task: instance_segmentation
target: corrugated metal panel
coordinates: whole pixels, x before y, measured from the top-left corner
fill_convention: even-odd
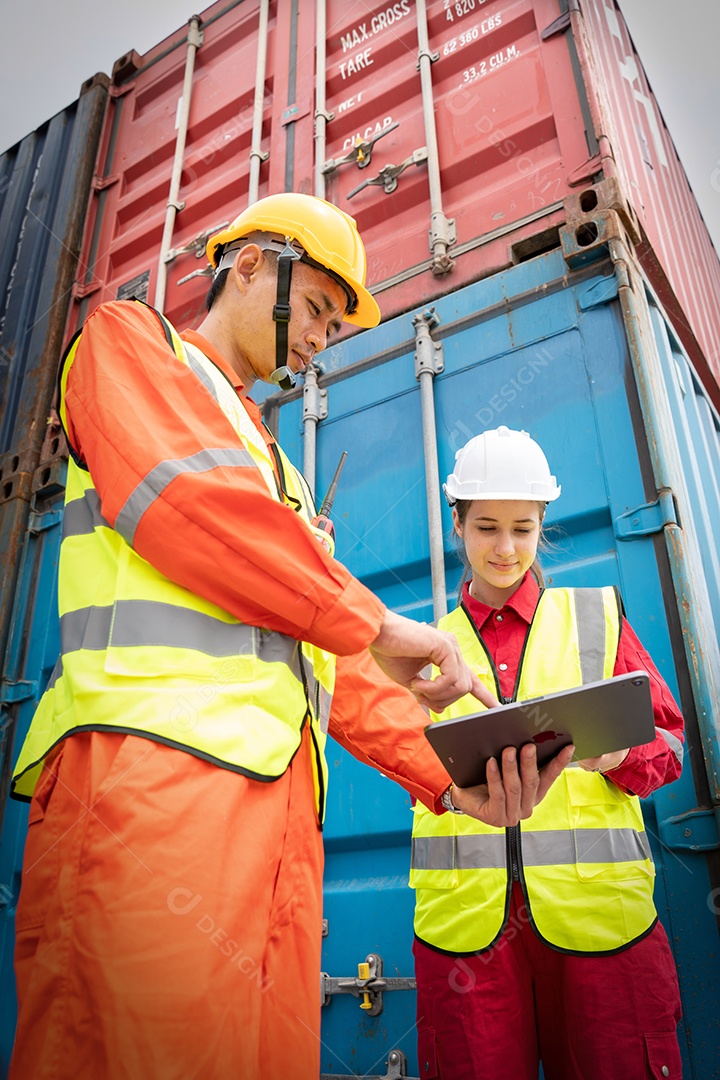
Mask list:
[[[369,14],[365,4],[337,2],[328,6],[326,89],[330,119],[324,161],[346,156],[356,138],[369,139],[397,123],[361,160],[327,172],[326,196],[356,216],[368,246],[369,283],[380,291],[385,316],[495,270],[557,240],[557,228],[563,219],[561,200],[570,190],[566,174],[583,168],[589,154],[568,51],[562,37],[543,42],[539,31],[555,16],[552,0],[517,0],[488,15],[474,0],[452,6],[453,18],[438,0],[429,9],[430,46],[440,54],[433,68],[441,172],[447,216],[456,219],[455,271],[445,278],[432,276],[427,233],[432,220],[427,167],[422,161],[399,174],[394,191],[372,184],[348,200],[351,190],[384,170],[392,170],[425,146],[420,90],[417,13],[408,0]],[[79,287],[86,296],[76,314],[76,322],[99,303],[128,288],[146,290],[153,301],[164,210],[168,195],[184,61],[184,33],[179,31],[145,56],[124,58],[118,63],[101,158],[99,187],[83,262],[90,268]],[[239,211],[247,201],[259,4],[249,2],[209,8],[202,17],[203,42],[198,51],[177,223],[165,311],[180,322],[193,322],[201,311],[206,281],[182,281],[198,268],[203,236]],[[286,189],[314,191],[315,4],[283,1],[270,9],[262,152],[270,155],[261,168],[259,194]]]
[[[99,160],[97,192],[90,210],[83,261],[86,271],[80,283],[81,296],[74,315],[75,325],[100,303],[128,292],[154,302],[157,279],[157,269],[176,140],[176,121],[183,85],[186,33],[184,27],[141,58],[134,54],[117,62]],[[181,326],[198,322],[208,284],[207,277],[178,285],[178,281],[207,265],[204,254],[206,234],[229,220],[247,201],[259,8],[256,0],[215,5],[203,13],[203,42],[197,52],[180,197],[183,205],[178,215],[172,246],[177,255],[170,263],[166,315]],[[273,110],[275,80],[287,69],[286,61],[273,59],[281,33],[272,18],[269,27],[268,52],[269,58],[263,145],[267,149],[275,118]],[[283,189],[282,177],[278,177],[276,190]]]
[[[0,545],[4,566],[3,590],[0,600],[0,657],[4,651],[9,614],[31,493],[33,474],[37,466],[51,403],[57,361],[60,354],[76,269],[108,84],[107,76],[99,76],[85,84],[78,100],[0,157],[0,232],[4,238],[0,253]]]
[[[337,166],[327,177],[327,197],[356,216],[369,248],[369,284],[379,289],[383,312],[387,315],[517,261],[510,247],[562,220],[562,199],[571,192],[568,176],[582,169],[590,156],[569,53],[563,36],[543,40],[542,31],[558,15],[554,0],[517,0],[494,4],[433,2],[428,5],[428,39],[433,60],[431,71],[443,211],[454,223],[457,243],[450,248],[455,267],[447,277],[433,278],[429,265],[428,233],[431,223],[428,161],[410,165],[393,180],[393,169],[430,148],[424,123],[419,72],[418,9],[407,0],[381,9],[336,0],[328,5],[327,104],[334,117],[328,125],[327,159],[340,162],[358,140],[379,138],[357,162]],[[406,287],[392,282],[415,269],[416,275]],[[515,235],[523,221],[537,217],[524,234]],[[357,188],[387,176],[388,182]]]
[[[581,4],[584,29],[587,33],[590,72],[599,106],[601,131],[609,138],[611,159],[605,165],[606,176],[614,165],[626,196],[635,210],[644,234],[639,255],[649,277],[672,318],[676,331],[707,386],[710,372],[714,381],[720,381],[720,263],[671,138],[615,0],[595,0]]]
[[[316,72],[315,23],[318,5],[314,0],[282,0],[270,5],[265,76],[261,83],[262,136],[258,147],[251,146],[260,0],[210,6],[202,15],[202,42],[197,52],[184,163],[168,271],[165,312],[185,326],[198,322],[208,281],[202,275],[204,238],[247,205],[253,159],[259,175],[258,196],[282,189],[321,193],[356,217],[367,246],[369,281],[386,318],[558,245],[558,227],[592,207],[622,207],[628,229],[696,367],[717,402],[720,266],[613,0],[558,15],[556,0],[432,1],[427,5],[427,50],[420,49],[424,6],[405,0],[369,8],[360,0],[327,0],[324,72]],[[99,303],[129,290],[155,300],[161,236],[170,186],[186,52],[186,30],[182,28],[144,56],[123,56],[116,66],[96,194],[91,213],[74,325]],[[428,66],[437,143],[437,186],[433,197],[432,138],[424,120],[419,63]],[[449,250],[451,272],[437,275],[431,269],[429,231],[443,228],[453,237]],[[315,114],[317,93],[324,88],[327,120],[318,126]],[[615,186],[598,197],[596,183]]]

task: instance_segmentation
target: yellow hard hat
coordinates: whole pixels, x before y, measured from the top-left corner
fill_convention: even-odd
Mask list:
[[[308,261],[316,264],[349,288],[356,300],[344,317],[349,323],[364,327],[374,327],[379,323],[381,315],[376,301],[365,287],[366,269],[365,250],[354,219],[333,204],[313,196],[299,193],[280,193],[260,199],[245,210],[226,228],[208,239],[206,251],[211,265],[217,267],[225,246],[257,231],[272,233],[297,241],[303,248]]]

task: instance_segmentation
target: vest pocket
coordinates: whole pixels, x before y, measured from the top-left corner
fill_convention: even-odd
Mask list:
[[[652,879],[656,875],[638,799],[627,796],[599,774],[578,770],[565,770],[567,777],[569,828],[567,836],[572,838],[572,851],[559,832],[558,847],[564,849],[559,855],[558,863],[574,862],[579,881],[616,883]]]
[[[611,863],[602,863],[602,856],[598,852],[598,862],[581,861],[582,850],[585,838],[581,835],[583,830],[579,830],[576,836],[576,846],[579,850],[576,866],[577,876],[580,881],[608,884],[628,884],[634,881],[644,881],[655,878],[655,871],[653,862],[644,861],[644,856],[638,854],[637,860]]]
[[[457,870],[417,870],[411,867],[409,878],[409,887],[414,889],[443,890],[447,891],[459,887],[459,876]]]
[[[459,886],[459,875],[457,861],[457,838],[453,836],[427,836],[417,835],[412,838],[411,868],[409,878],[409,887],[417,889],[452,890]]]

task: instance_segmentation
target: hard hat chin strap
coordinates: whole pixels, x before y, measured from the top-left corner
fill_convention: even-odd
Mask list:
[[[288,335],[291,310],[289,303],[293,263],[302,257],[291,245],[287,237],[285,247],[277,256],[277,287],[276,302],[273,308],[273,319],[276,324],[276,367],[270,379],[284,391],[293,388],[297,379],[287,364],[289,339]]]

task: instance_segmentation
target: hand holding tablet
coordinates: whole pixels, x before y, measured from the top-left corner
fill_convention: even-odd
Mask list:
[[[573,760],[579,761],[650,742],[656,737],[648,674],[643,671],[635,671],[568,690],[505,705],[449,720],[436,722],[425,728],[425,734],[457,786],[469,787],[486,782],[486,764],[491,756],[500,762],[503,748],[510,746],[520,747],[530,742],[536,745],[538,767],[542,767],[567,745],[574,743],[576,748]]]

